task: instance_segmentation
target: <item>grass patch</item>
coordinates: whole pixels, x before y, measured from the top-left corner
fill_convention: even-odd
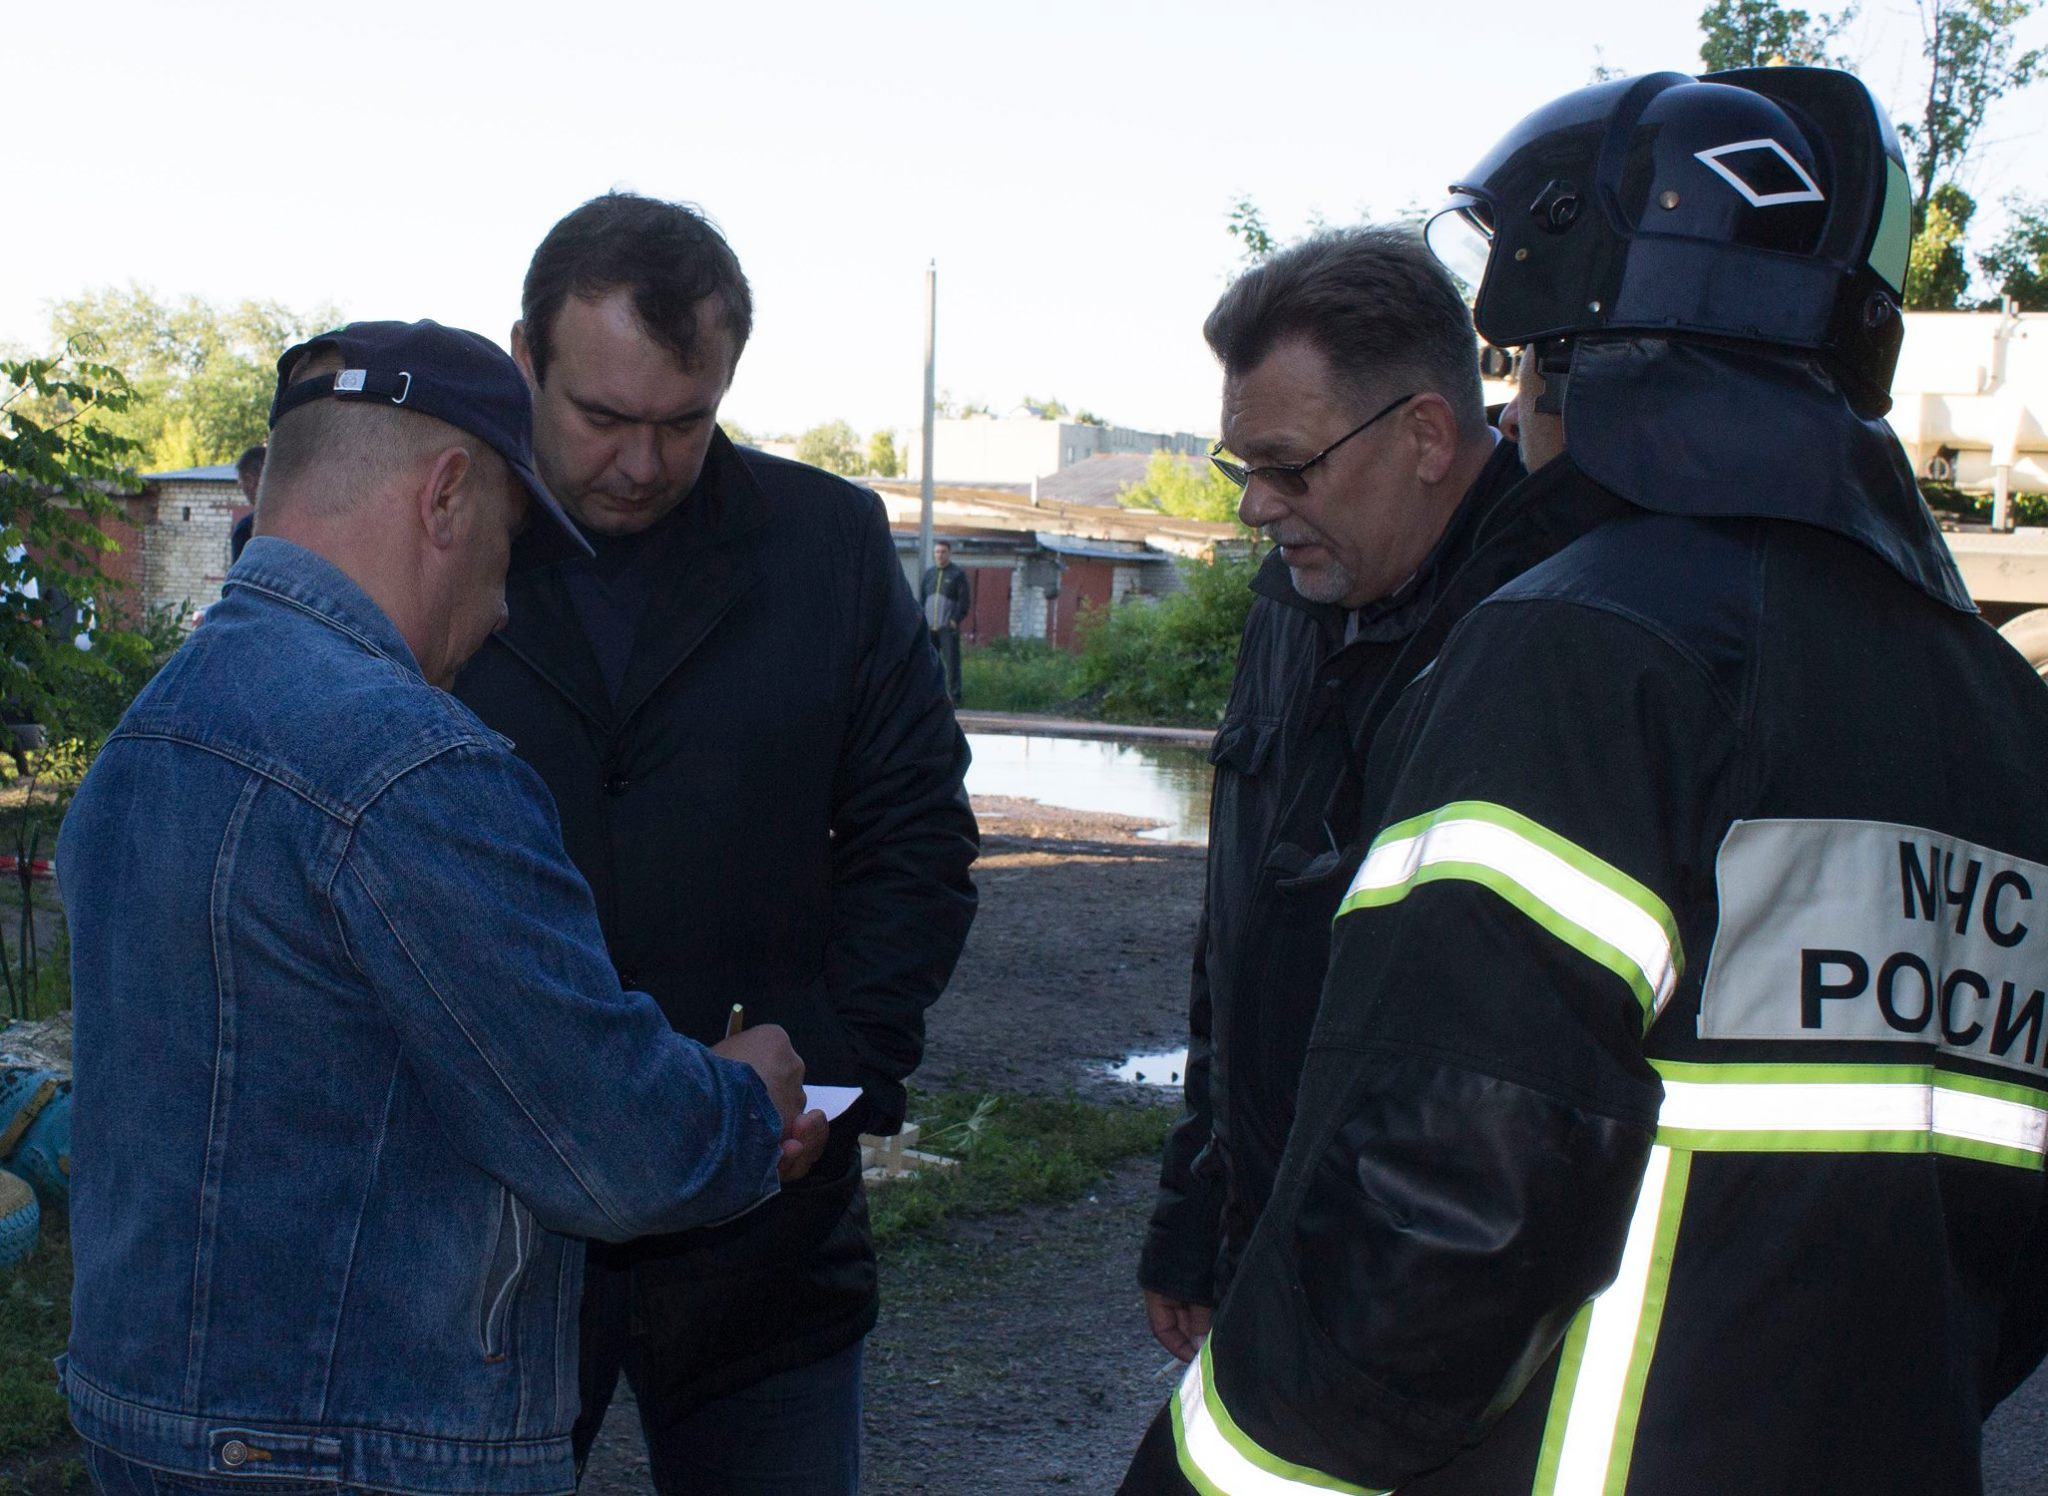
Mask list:
[[[1013,1212],[1030,1205],[1078,1198],[1099,1182],[1113,1165],[1128,1158],[1158,1155],[1175,1113],[1167,1106],[1091,1104],[1070,1094],[1062,1098],[1002,1095],[968,1091],[912,1092],[910,1114],[922,1127],[917,1149],[960,1159],[955,1169],[928,1169],[870,1190],[869,1207],[877,1247],[931,1231],[948,1216],[979,1216]]]
[[[962,651],[962,703],[973,710],[1043,713],[1071,708],[1078,693],[1078,657],[1038,639],[1000,638]]]
[[[69,1434],[68,1417],[51,1362],[65,1348],[70,1326],[72,1255],[66,1220],[61,1210],[45,1210],[38,1247],[25,1262],[0,1270],[0,1456],[42,1448]]]

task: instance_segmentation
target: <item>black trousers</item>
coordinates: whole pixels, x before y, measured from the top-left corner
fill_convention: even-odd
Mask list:
[[[932,636],[934,645],[942,664],[948,693],[955,706],[960,705],[962,699],[961,676],[961,652],[960,633],[957,625],[936,630]]]

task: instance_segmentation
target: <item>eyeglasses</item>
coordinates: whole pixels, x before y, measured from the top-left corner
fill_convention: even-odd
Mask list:
[[[1211,451],[1211,461],[1221,473],[1242,489],[1255,477],[1265,482],[1283,497],[1296,498],[1306,493],[1308,484],[1305,474],[1337,448],[1414,398],[1418,392],[1412,392],[1393,401],[1358,426],[1341,436],[1310,458],[1300,463],[1246,466],[1220,456],[1225,447],[1220,440]]]

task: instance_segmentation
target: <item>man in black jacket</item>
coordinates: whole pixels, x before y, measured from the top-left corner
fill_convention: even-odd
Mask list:
[[[924,573],[920,585],[920,601],[945,673],[947,688],[955,706],[961,702],[961,651],[960,627],[971,608],[970,586],[965,571],[951,563],[951,545],[943,540],[933,543],[932,564]]]
[[[1410,660],[1403,681],[1429,657],[1409,658],[1419,631],[1505,492],[1522,474],[1514,449],[1486,425],[1474,331],[1460,294],[1411,229],[1374,228],[1317,236],[1270,259],[1235,281],[1208,318],[1204,333],[1225,369],[1224,434],[1232,454],[1217,465],[1245,488],[1239,513],[1280,545],[1258,573],[1229,706],[1211,754],[1216,767],[1205,899],[1193,970],[1186,1114],[1170,1137],[1139,1273],[1150,1323],[1162,1345],[1189,1359],[1272,1188],[1326,967],[1329,925],[1357,859],[1338,850],[1354,821],[1369,709],[1399,659]]]
[[[1125,1480],[1132,1494],[1401,1491],[1402,1496],[1723,1496],[1723,1492],[1980,1491],[1982,1418],[2037,1365],[2048,1330],[2043,1202],[2048,1093],[2039,1044],[2048,962],[2037,901],[2048,888],[2048,807],[2038,789],[2048,690],[1977,615],[1884,414],[1900,340],[1912,192],[1893,127],[1857,79],[1827,70],[1770,67],[1706,76],[1656,72],[1577,90],[1532,113],[1455,186],[1430,242],[1466,245],[1481,335],[1525,353],[1515,426],[1532,473],[1502,507],[1550,514],[1569,542],[1476,604],[1383,721],[1366,768],[1361,863],[1341,908],[1280,1179],[1208,1338]]]
[[[621,1371],[634,1388],[658,1491],[852,1493],[859,1483],[860,1343],[877,1316],[875,1265],[860,1180],[859,1133],[896,1130],[922,1046],[924,1009],[946,984],[973,916],[976,828],[961,785],[968,756],[878,500],[835,476],[733,446],[715,420],[750,327],[751,297],[736,258],[714,228],[689,208],[613,193],[580,207],[549,232],[529,268],[513,350],[535,391],[536,451],[547,484],[588,531],[597,556],[528,573],[508,593],[511,620],[463,673],[457,693],[539,770],[558,802],[568,851],[592,886],[620,983],[652,993],[677,1031],[711,1042],[740,1003],[748,1020],[783,1025],[816,1083],[861,1087],[810,1177],[746,1217],[706,1230],[591,1251],[584,1292],[578,1462],[586,1457]]]

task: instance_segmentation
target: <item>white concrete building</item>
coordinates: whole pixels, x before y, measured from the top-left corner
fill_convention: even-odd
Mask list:
[[[1029,486],[1032,481],[1101,454],[1147,454],[1164,451],[1188,455],[1205,455],[1215,438],[1188,433],[1168,434],[1025,417],[976,417],[935,421],[933,480],[947,484]],[[904,446],[908,480],[922,478],[922,430],[913,430]]]
[[[1976,493],[2048,492],[2048,313],[1908,313],[1900,361],[1892,386],[1894,404],[1889,419],[1921,480],[1949,483]]]

